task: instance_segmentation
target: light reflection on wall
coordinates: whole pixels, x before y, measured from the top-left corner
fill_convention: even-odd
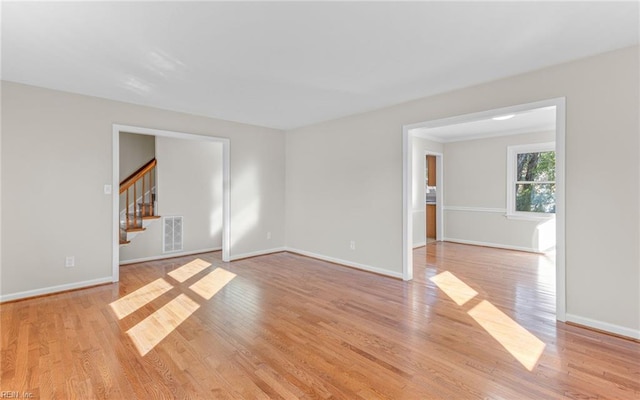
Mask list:
[[[537,241],[537,250],[543,252],[551,250],[555,248],[556,244],[556,221],[555,217],[552,218],[541,223],[536,226],[535,233]]]
[[[209,218],[210,222],[210,237],[216,237],[221,234],[222,228],[222,217],[223,219],[222,210],[222,206],[221,206],[211,211]]]
[[[259,197],[255,194],[260,192],[257,189],[259,185],[257,172],[255,166],[249,166],[233,181],[232,194],[234,199],[238,199],[233,203],[232,210],[232,223],[231,227],[232,247],[238,243],[256,227],[260,219],[261,202]]]

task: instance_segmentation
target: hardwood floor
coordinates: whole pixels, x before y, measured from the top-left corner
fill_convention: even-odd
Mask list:
[[[434,243],[414,251],[415,280],[405,282],[287,253],[223,263],[218,252],[122,267],[120,283],[1,305],[1,391],[27,392],[40,399],[146,399],[167,398],[234,399],[301,398],[388,399],[473,398],[518,399],[591,398],[640,399],[640,343],[556,322],[554,318],[554,287],[553,260],[539,255],[446,243]]]

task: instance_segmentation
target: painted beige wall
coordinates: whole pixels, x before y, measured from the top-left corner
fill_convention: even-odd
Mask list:
[[[567,311],[573,320],[640,333],[640,212],[639,185],[639,50],[637,46],[408,103],[282,133],[274,130],[21,85],[2,81],[2,285],[2,296],[32,294],[43,288],[62,288],[99,281],[111,275],[111,198],[102,192],[103,185],[111,183],[111,133],[113,123],[225,137],[231,139],[231,256],[256,253],[283,246],[286,198],[286,246],[400,276],[402,268],[402,125],[558,97],[566,97],[566,201],[566,267]],[[606,182],[607,196],[594,196],[594,182]],[[77,268],[64,268],[64,257],[75,254]],[[349,240],[357,241],[356,250],[349,250]],[[266,240],[266,231],[272,231],[272,240]]]
[[[112,124],[118,124],[230,138],[230,196],[231,240],[230,256],[234,257],[284,246],[284,135],[281,131],[50,90],[7,82],[2,82],[2,239],[2,276],[1,291],[3,298],[19,295],[30,295],[46,289],[63,289],[82,284],[108,281],[112,273],[112,197],[103,193],[103,185],[112,183]],[[72,255],[76,257],[76,268],[64,268],[65,257]],[[266,231],[273,232],[270,241],[266,237]]]
[[[329,257],[340,262],[367,266],[372,270],[401,276],[400,253],[402,242],[400,197],[402,188],[402,154],[400,150],[401,137],[394,135],[401,127],[393,120],[389,120],[386,115],[374,113],[363,116],[356,116],[292,131],[287,134],[286,200],[287,204],[287,247],[310,254]],[[356,243],[355,251],[350,249],[350,243],[353,239]]]
[[[157,177],[158,188],[157,190],[158,216],[183,216],[183,248],[181,252],[189,252],[208,251],[212,249],[221,249],[222,243],[222,143],[199,141],[162,137],[148,136],[156,141]],[[120,247],[120,261],[124,263],[137,260],[167,256],[163,251],[163,221],[159,219],[147,227],[146,231],[134,237],[129,245]]]
[[[119,154],[120,158],[119,169],[119,181],[121,182],[130,175],[155,157],[155,136],[126,133],[120,133],[119,142]]]
[[[425,155],[427,151],[443,154],[444,144],[417,137],[411,137],[413,155],[412,159],[413,169],[413,189],[412,206],[413,230],[412,241],[414,247],[425,244],[426,235],[426,218],[425,199],[426,195],[424,174],[425,172]]]
[[[444,145],[445,197],[445,208],[444,223],[445,239],[449,240],[532,251],[540,251],[547,250],[545,237],[539,237],[547,231],[544,221],[533,222],[506,218],[504,212],[480,211],[483,209],[506,210],[507,146],[551,142],[555,141],[555,132],[551,131],[488,138],[447,143]],[[447,209],[447,207],[458,207],[476,209],[472,210]]]
[[[567,316],[584,323],[622,330],[631,334],[640,333],[640,257],[638,249],[640,212],[638,188],[639,176],[639,48],[635,46],[589,58],[368,113],[356,115],[287,132],[287,218],[287,244],[293,248],[368,266],[400,277],[402,268],[402,125],[415,123],[559,97],[566,97],[566,274]],[[607,196],[596,196],[595,183],[606,183]],[[358,246],[355,251],[349,249],[349,240],[357,240]]]

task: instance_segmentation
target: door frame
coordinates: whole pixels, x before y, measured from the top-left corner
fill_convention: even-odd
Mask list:
[[[119,217],[119,160],[120,156],[119,145],[120,132],[190,140],[222,143],[222,172],[223,176],[222,189],[222,261],[230,261],[229,253],[230,243],[230,140],[225,138],[172,131],[125,125],[113,124],[112,129],[112,223],[112,282],[119,282],[119,230],[120,226]]]
[[[556,110],[556,267],[556,319],[560,321],[566,321],[566,266],[565,243],[565,170],[566,150],[565,146],[566,126],[566,97],[559,97],[550,99],[504,107],[411,124],[403,125],[402,129],[403,169],[403,235],[402,276],[404,280],[411,280],[413,276],[412,234],[413,228],[412,214],[413,178],[413,144],[411,131],[417,128],[432,128],[490,118],[496,115],[514,113],[542,107],[555,106]]]

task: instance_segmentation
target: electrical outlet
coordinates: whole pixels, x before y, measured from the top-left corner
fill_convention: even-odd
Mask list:
[[[356,242],[353,240],[351,240],[350,243],[350,248],[351,250],[355,250],[356,248]]]
[[[74,267],[75,265],[75,257],[73,256],[67,256],[65,260],[65,267],[69,268],[70,267]]]
[[[267,232],[267,236],[266,234],[267,240],[270,240],[272,236],[271,232]]]

